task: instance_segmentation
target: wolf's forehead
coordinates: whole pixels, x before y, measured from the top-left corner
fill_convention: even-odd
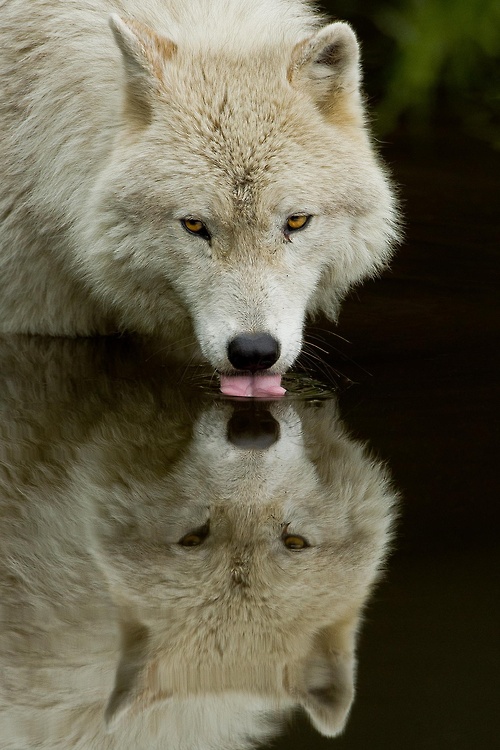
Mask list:
[[[202,200],[222,217],[245,220],[250,217],[254,224],[260,216],[266,223],[268,211],[273,210],[285,202],[292,187],[298,182],[301,188],[295,192],[304,192],[303,180],[299,180],[297,165],[300,164],[302,174],[316,170],[312,156],[302,155],[297,159],[297,144],[293,138],[288,138],[277,116],[272,124],[255,117],[246,119],[229,114],[226,119],[208,129],[206,123],[203,133],[198,132],[194,137],[188,137],[179,146],[178,153],[184,153],[180,183],[196,203]],[[171,168],[176,171],[179,165],[174,163]],[[309,169],[305,168],[306,161],[310,164]]]
[[[231,186],[234,197],[240,200],[247,200],[258,184],[265,180],[265,176],[274,171],[280,159],[282,160],[290,146],[285,127],[278,112],[274,112],[272,119],[263,107],[249,108],[247,112],[236,103],[229,102],[225,105],[227,109],[217,121],[209,121],[206,126],[207,132],[200,139],[200,145],[206,158],[216,167],[224,172]]]
[[[184,70],[180,75],[176,89],[176,105],[171,123],[178,133],[183,133],[192,155],[210,161],[213,166],[223,169],[231,179],[235,198],[247,199],[252,188],[264,175],[276,165],[281,157],[295,145],[301,128],[297,126],[297,114],[293,105],[293,95],[284,71],[280,74],[240,64],[235,71],[231,68],[221,77],[219,70],[208,65],[201,70]]]

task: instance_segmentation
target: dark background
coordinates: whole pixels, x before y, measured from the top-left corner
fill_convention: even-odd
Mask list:
[[[377,454],[387,460],[402,496],[398,533],[385,577],[368,607],[359,650],[358,694],[345,735],[332,741],[319,737],[299,718],[273,747],[354,750],[491,750],[499,746],[500,628],[498,544],[500,519],[498,413],[499,334],[500,136],[500,3],[496,0],[342,0],[323,4],[330,16],[351,22],[362,44],[367,99],[379,149],[399,187],[406,228],[404,241],[390,269],[379,279],[361,286],[345,303],[337,329],[321,320],[308,330],[309,341],[327,349],[322,366],[306,356],[301,364],[323,379],[341,382],[340,411],[353,433],[369,441]]]

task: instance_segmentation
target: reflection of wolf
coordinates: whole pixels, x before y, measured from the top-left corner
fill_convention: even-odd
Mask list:
[[[29,5],[23,0],[10,0],[2,6],[0,57],[1,179],[0,324],[2,331],[82,335],[125,328],[160,335],[180,344],[192,340],[215,369],[225,374],[266,369],[279,376],[291,365],[300,350],[305,314],[320,311],[334,319],[345,291],[386,264],[395,235],[392,194],[371,147],[364,121],[359,88],[358,46],[351,28],[342,22],[321,26],[307,3],[299,0],[100,0],[49,0]]]
[[[0,551],[2,570],[0,577],[0,735],[5,749],[43,747],[53,750],[244,748],[247,738],[262,739],[294,706],[303,706],[320,732],[332,736],[341,730],[353,697],[355,639],[360,613],[384,555],[393,500],[386,473],[359,444],[348,438],[337,418],[334,403],[273,402],[267,409],[239,411],[241,404],[213,401],[197,404],[191,392],[186,402],[160,379],[138,380],[129,366],[121,377],[103,377],[101,361],[84,342],[52,341],[48,357],[43,341],[34,339],[11,351],[0,349],[3,399],[0,442]]]

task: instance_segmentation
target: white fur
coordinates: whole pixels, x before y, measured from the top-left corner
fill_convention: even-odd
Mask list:
[[[267,450],[239,449],[227,439],[228,421],[241,405],[211,400],[204,402],[191,391],[185,395],[166,381],[164,370],[140,376],[142,358],[127,344],[111,358],[120,364],[116,376],[103,375],[109,351],[73,341],[35,339],[0,341],[0,675],[0,734],[3,750],[236,750],[275,732],[295,707],[303,707],[321,733],[331,736],[342,730],[353,698],[356,636],[361,612],[385,554],[394,499],[385,468],[373,460],[362,445],[350,439],[338,419],[334,402],[318,405],[282,400],[269,407],[280,428],[279,438]],[[185,549],[178,540],[210,519],[210,534],[201,546]],[[305,535],[311,547],[298,551],[286,550],[281,537],[286,525],[289,533]]]
[[[272,371],[285,372],[300,351],[305,315],[322,311],[334,319],[343,296],[353,284],[378,271],[388,261],[396,234],[392,191],[368,140],[359,90],[358,46],[352,30],[342,22],[325,26],[307,3],[293,0],[140,0],[45,0],[29,4],[22,0],[3,2],[0,30],[0,103],[2,180],[0,194],[0,331],[84,335],[127,329],[158,334],[183,353],[189,343],[220,371],[232,371],[226,355],[227,344],[237,333],[266,331],[279,341],[282,354]],[[186,233],[179,221],[188,215],[203,220],[212,234],[212,244]],[[310,224],[287,241],[282,231],[288,215],[296,213],[313,214]]]

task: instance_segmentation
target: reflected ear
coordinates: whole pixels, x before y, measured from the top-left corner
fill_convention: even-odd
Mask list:
[[[354,646],[357,617],[355,620],[346,624],[330,626],[319,632],[307,657],[286,668],[285,687],[289,693],[306,711],[316,729],[322,734],[329,737],[337,736],[344,728],[354,695],[354,679],[355,669]]]
[[[322,113],[332,122],[342,125],[354,125],[359,126],[363,124],[363,111],[360,94],[360,80],[359,47],[355,34],[349,25],[339,21],[325,27],[312,37],[296,46],[294,50],[288,76],[292,85],[309,93]]]
[[[126,104],[125,111],[129,118],[137,124],[145,125],[150,122],[153,102],[161,87],[166,63],[170,60],[177,50],[177,45],[171,40],[161,36],[145,25],[135,20],[124,20],[114,13],[109,20],[110,26],[117,44],[122,54],[125,68],[126,80]]]
[[[121,655],[115,678],[115,684],[104,714],[107,731],[112,732],[127,713],[136,708],[146,708],[161,700],[166,699],[170,696],[151,685],[151,659],[149,631],[144,626],[137,624],[122,625]]]

